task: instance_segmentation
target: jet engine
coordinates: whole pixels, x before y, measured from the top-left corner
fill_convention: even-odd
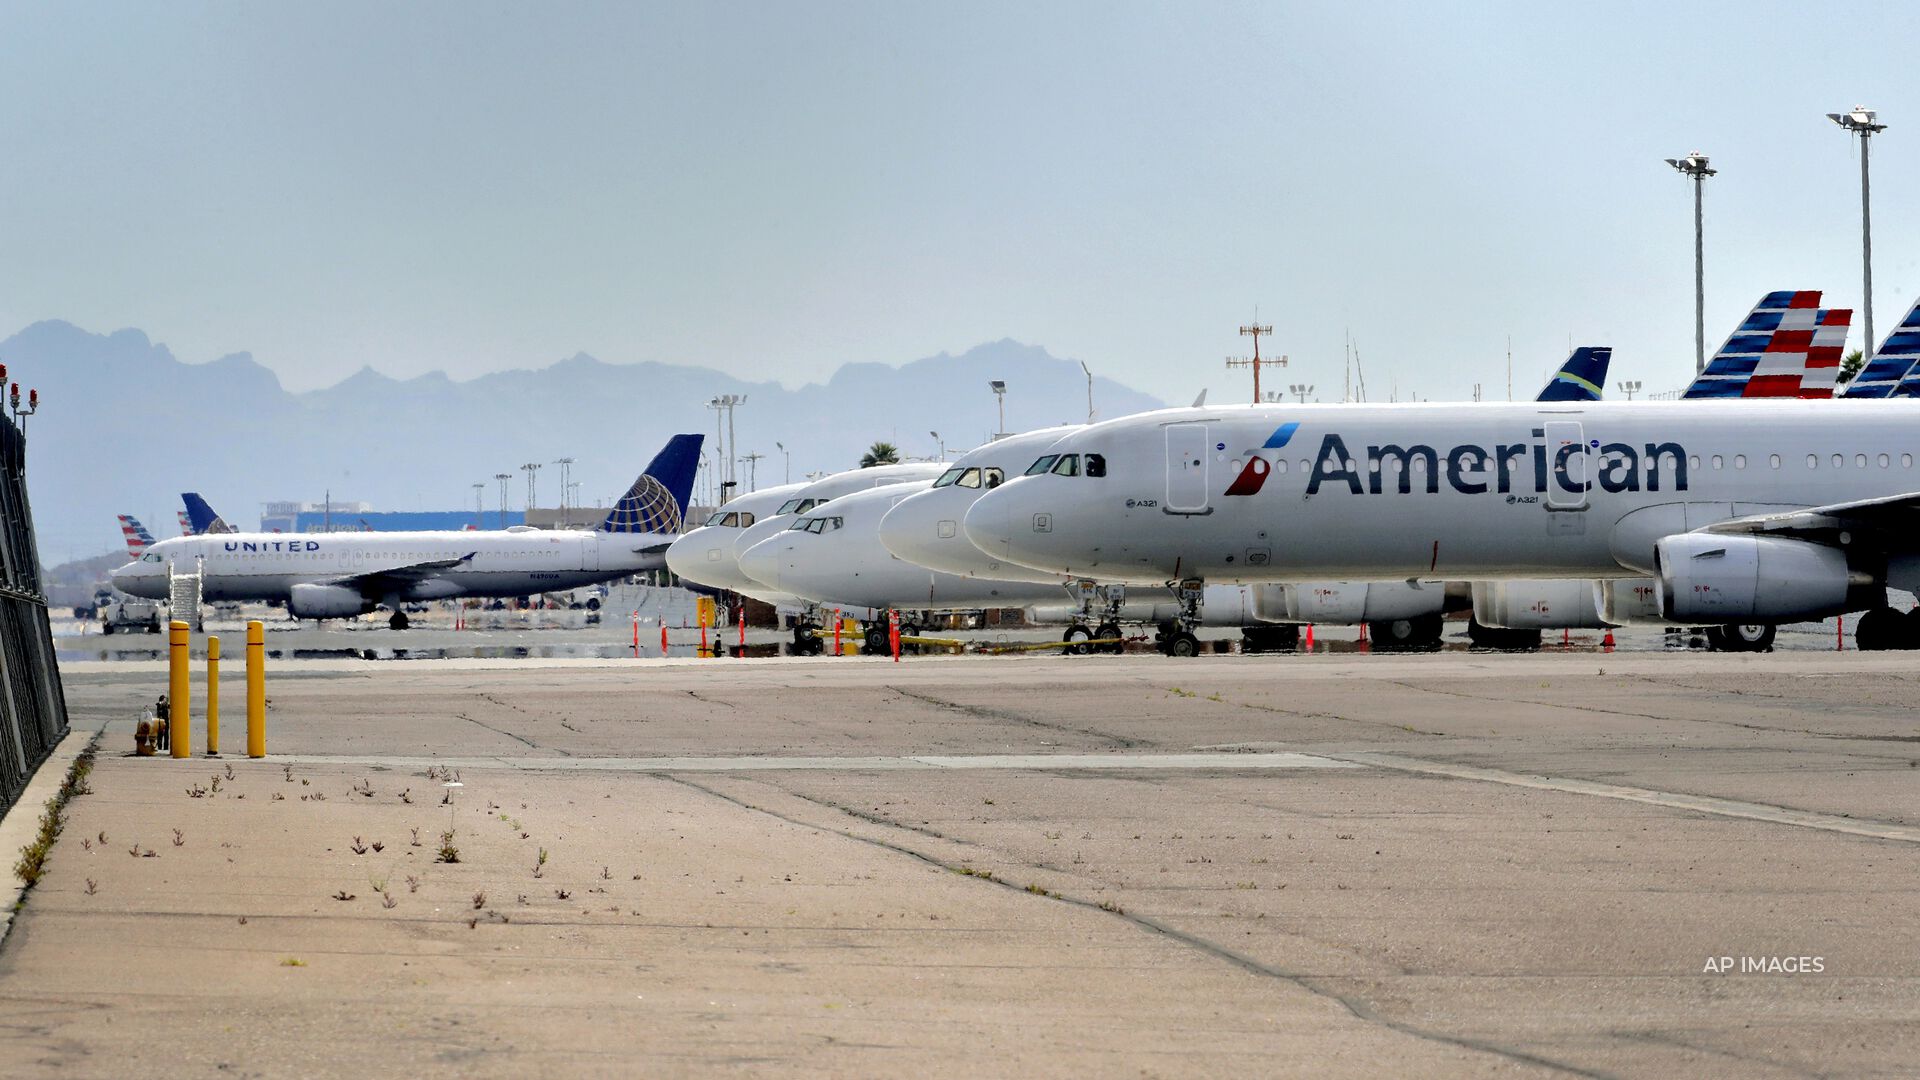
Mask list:
[[[1363,622],[1413,619],[1443,613],[1445,605],[1445,586],[1437,582],[1414,583],[1396,582],[1321,582],[1286,585],[1285,618],[1293,622],[1351,625]]]
[[[1665,626],[1670,624],[1662,617],[1659,586],[1654,579],[1646,578],[1602,579],[1593,583],[1602,619],[1614,626],[1641,625]]]
[[[1486,627],[1523,630],[1548,629],[1601,629],[1610,626],[1598,608],[1598,598],[1592,582],[1585,580],[1512,580],[1475,582],[1471,585],[1474,615],[1477,622]]]
[[[358,591],[346,586],[314,584],[296,584],[291,587],[288,603],[289,610],[296,618],[317,619],[358,616],[373,611],[375,603],[362,596]]]
[[[1654,546],[1661,613],[1666,620],[1692,624],[1769,623],[1816,619],[1853,610],[1848,595],[1852,585],[1870,583],[1864,574],[1857,578],[1849,571],[1844,553],[1833,547],[1785,538],[1687,533],[1663,538]]]

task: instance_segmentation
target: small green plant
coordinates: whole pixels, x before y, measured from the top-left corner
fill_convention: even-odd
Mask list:
[[[368,878],[369,884],[375,891],[383,893],[387,892],[387,886],[390,879],[390,873],[375,874],[369,873]]]
[[[548,852],[544,847],[539,849],[536,864],[533,870],[533,877],[540,878],[543,874],[543,869],[548,860]]]
[[[286,957],[279,961],[279,966],[286,967],[303,967],[307,966],[306,962],[296,957]]]
[[[455,844],[455,832],[452,828],[441,833],[440,838],[441,843],[437,853],[437,861],[444,863],[458,863],[460,859],[460,853],[458,848]]]
[[[13,868],[16,875],[29,888],[40,880],[54,844],[65,825],[65,810],[74,797],[92,792],[86,781],[93,767],[99,736],[78,754],[55,795],[46,801],[33,841],[21,847],[21,853]]]
[[[1124,915],[1126,911],[1117,904],[1110,900],[1102,900],[1098,905],[1100,910],[1111,913]]]

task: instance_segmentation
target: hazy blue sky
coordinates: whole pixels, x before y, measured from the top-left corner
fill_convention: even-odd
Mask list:
[[[1833,303],[1858,306],[1858,178],[1854,146],[1822,114],[1864,102],[1893,125],[1875,144],[1878,324],[1884,334],[1920,290],[1920,103],[1913,91],[1920,6],[1717,4],[1285,5],[688,3],[677,5],[7,5],[0,43],[0,334],[54,316],[97,330],[138,325],[192,361],[249,349],[294,389],[330,384],[366,363],[396,376],[542,365],[582,349],[609,361],[682,360],[799,384],[851,360],[902,361],[1005,336],[1036,343],[1171,400],[1245,392],[1219,365],[1257,304],[1302,378],[1338,395],[1343,330],[1352,327],[1377,396],[1390,382],[1432,397],[1503,393],[1507,334],[1526,390],[1575,342],[1616,345],[1615,374],[1676,386],[1692,366],[1691,197],[1661,159],[1701,149],[1723,170],[1708,188],[1708,348],[1763,290],[1819,286]]]

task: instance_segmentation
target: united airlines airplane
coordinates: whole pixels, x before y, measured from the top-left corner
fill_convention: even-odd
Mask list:
[[[170,574],[200,572],[205,600],[284,601],[295,617],[318,619],[359,616],[385,605],[394,629],[406,628],[405,602],[468,597],[517,596],[589,585],[664,566],[664,550],[680,532],[704,436],[684,433],[673,437],[595,531],[552,531],[520,526],[501,531],[286,534],[234,533],[177,538],[151,545],[138,560],[112,573],[114,585],[129,594],[158,599],[168,597]]]

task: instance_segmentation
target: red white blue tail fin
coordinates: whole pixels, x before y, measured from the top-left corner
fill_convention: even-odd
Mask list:
[[[155,539],[145,526],[132,515],[122,514],[117,516],[129,554],[130,559],[137,561],[147,548],[155,543]]]
[[[1681,395],[1688,399],[1743,397],[1829,397],[1833,393],[1851,314],[1848,309],[1819,309],[1820,291],[1773,291],[1764,296]]]
[[[1916,396],[1920,391],[1920,380],[1916,384],[1913,392],[1899,393],[1906,380],[1920,362],[1920,301],[1917,301],[1899,325],[1892,331],[1849,383],[1840,396],[1850,398],[1882,398],[1892,396]]]

